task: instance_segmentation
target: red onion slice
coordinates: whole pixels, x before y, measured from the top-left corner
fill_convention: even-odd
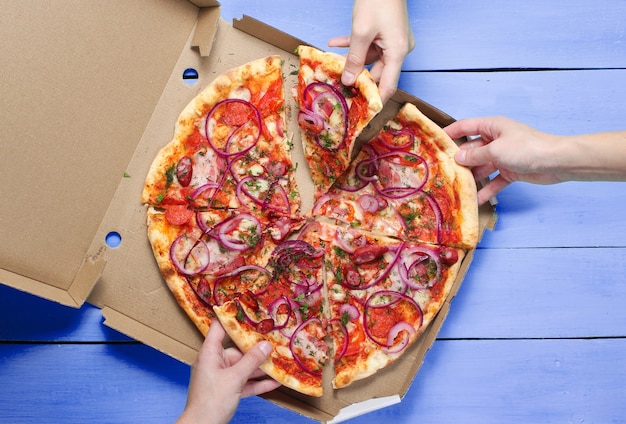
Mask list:
[[[359,318],[360,317],[360,313],[357,307],[349,303],[345,303],[340,306],[339,311],[340,316],[342,317],[342,322],[344,316],[348,316],[348,320],[355,320]]]
[[[402,255],[398,268],[399,274],[403,282],[413,289],[418,290],[427,289],[432,287],[441,279],[442,273],[442,266],[440,257],[434,250],[419,246],[415,246],[405,250]]]
[[[197,188],[192,192],[191,196],[194,201],[202,197],[206,197],[207,199],[212,197],[219,187],[217,183],[209,183],[202,185]],[[206,193],[211,193],[209,194],[205,196]]]
[[[255,146],[261,136],[262,128],[262,122],[260,114],[257,108],[249,102],[241,99],[227,99],[217,103],[208,114],[205,123],[205,132],[208,142],[211,147],[219,156],[226,157],[237,155],[242,155],[246,153]],[[238,103],[250,109],[252,113],[253,119],[246,122],[242,125],[232,128],[228,128],[229,131],[226,140],[222,140],[224,146],[223,149],[218,148],[216,144],[214,126],[219,125],[213,118],[216,113],[223,107],[234,103]],[[247,145],[243,143],[243,148],[235,151],[229,151],[231,147],[239,142],[240,146],[247,136],[237,141],[236,136],[250,126],[256,126],[256,133],[247,141]],[[221,123],[220,126],[229,126],[225,123]]]
[[[374,188],[382,195],[388,198],[397,199],[401,199],[413,195],[421,190],[428,179],[428,167],[424,159],[418,155],[408,152],[391,152],[378,157],[379,161],[387,159],[390,164],[389,169],[393,174],[389,176],[383,177],[379,175],[378,181],[374,184]],[[406,157],[412,158],[411,160],[422,165],[424,169],[424,175],[414,184],[411,180],[405,184],[393,185],[396,180],[402,180],[402,176],[415,174],[416,165],[403,165],[397,162],[407,159]],[[398,171],[394,168],[400,168]],[[381,165],[379,163],[379,170]]]
[[[364,211],[374,214],[379,211],[385,208],[389,204],[385,199],[378,196],[371,194],[367,193],[363,194],[357,198],[357,203],[361,208]]]
[[[335,355],[334,360],[335,364],[339,362],[345,355],[348,349],[349,343],[349,335],[346,326],[342,325],[339,319],[335,318],[330,321],[330,325],[333,327],[337,327],[340,329],[338,331],[333,329],[330,333],[335,336],[339,331],[343,339],[340,344],[336,337],[334,337]]]
[[[298,123],[301,128],[306,131],[316,134],[320,133],[325,127],[324,124],[324,120],[322,116],[310,110],[302,109],[298,115]]]
[[[255,328],[257,332],[263,334],[267,334],[275,328],[274,321],[271,317],[267,317],[253,318],[253,315],[247,310],[239,299],[235,299],[235,303],[237,304],[238,314],[241,314],[245,322]]]
[[[383,137],[379,136],[374,139],[374,142],[378,143],[384,147],[389,150],[406,150],[410,149],[414,146],[415,140],[415,136],[407,129],[403,129],[397,130],[391,130],[387,131],[393,136],[392,139],[394,144],[392,144]],[[401,142],[403,137],[407,138],[406,142]]]
[[[387,346],[386,351],[391,354],[398,353],[405,349],[408,345],[411,338],[416,332],[415,328],[409,323],[405,321],[400,321],[391,328],[388,335],[387,340]],[[400,334],[402,337],[399,342],[395,340]]]
[[[229,218],[220,225],[218,232],[218,241],[225,247],[232,250],[242,251],[255,247],[262,235],[262,226],[258,219],[247,213],[240,213]]]
[[[346,229],[338,228],[335,234],[335,239],[340,248],[348,253],[352,254],[356,249],[365,245],[367,241],[364,235],[356,231],[350,229]]]
[[[200,273],[206,269],[209,264],[210,256],[208,247],[204,241],[188,235],[182,235],[175,239],[170,248],[170,257],[175,267],[182,273],[186,275],[191,275]]]
[[[275,300],[269,305],[268,310],[270,317],[274,319],[275,324],[275,328],[279,330],[285,328],[289,320],[292,315],[292,308],[288,298],[282,295]],[[284,306],[287,310],[287,312],[280,312],[280,308]]]
[[[344,144],[348,133],[348,106],[344,96],[334,86],[320,82],[315,82],[310,84],[304,89],[302,102],[303,106],[298,116],[301,127],[313,134],[316,142],[322,148],[329,151],[336,151]],[[336,127],[326,125],[327,120],[330,120],[332,116],[338,109],[341,114],[341,125]],[[327,107],[330,103],[331,107]]]
[[[427,193],[422,193],[427,200],[433,211],[435,215],[436,222],[437,228],[437,243],[442,245],[443,233],[443,218],[441,209],[439,205],[435,199]]]
[[[303,371],[314,376],[321,376],[323,364],[328,357],[327,346],[323,339],[322,321],[318,318],[310,318],[302,323],[293,333],[290,340],[289,348],[296,362]],[[317,366],[312,367],[304,363],[313,361]],[[311,332],[308,327],[313,327]]]

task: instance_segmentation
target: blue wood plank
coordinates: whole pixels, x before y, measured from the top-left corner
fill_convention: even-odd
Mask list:
[[[494,231],[487,231],[480,245],[482,247],[578,247],[595,246],[622,247],[626,245],[626,224],[622,212],[626,204],[626,183],[582,182],[571,182],[550,186],[541,186],[522,183],[516,183],[508,187],[497,196],[499,202],[497,206],[498,222]]]
[[[624,339],[606,340],[542,340],[492,341],[437,341],[427,355],[423,366],[401,404],[395,405],[368,415],[354,421],[360,423],[394,422],[399,423],[482,423],[621,423],[626,415],[626,358],[623,354],[626,344]]]
[[[403,422],[440,423],[445,422],[516,423],[591,422],[605,423],[618,422],[626,415],[626,370],[626,339],[593,340],[438,340],[426,356],[424,364],[401,403],[355,419],[354,423]],[[172,422],[184,406],[189,368],[142,345],[54,345],[22,346],[0,345],[0,363],[3,369],[0,390],[0,421],[15,423],[153,423]],[[242,401],[232,422],[238,423],[309,423],[313,421],[258,398],[249,398]]]
[[[416,40],[416,49],[405,59],[404,70],[490,69],[497,68],[602,68],[626,67],[626,34],[623,24],[626,20],[626,3],[619,0],[601,0],[590,2],[582,0],[545,2],[541,0],[519,1],[480,0],[471,2],[457,1],[420,0],[408,2],[410,19]],[[330,37],[349,34],[351,23],[351,1],[340,2],[325,0],[312,3],[275,0],[270,8],[265,1],[229,0],[222,3],[222,16],[229,21],[247,14],[317,46],[324,48]]]
[[[402,73],[399,84],[400,88],[428,102],[457,119],[493,115],[504,115],[527,123],[543,131],[566,135],[605,131],[625,130],[626,102],[622,101],[626,96],[626,70],[601,70],[597,71],[506,72],[460,72]]]
[[[128,341],[132,339],[103,325],[100,310],[88,304],[79,309],[64,306],[0,284],[0,340],[5,341],[86,341],[90,342],[99,341]]]
[[[537,248],[531,249],[477,249],[471,266],[459,291],[451,304],[451,309],[438,337],[443,338],[565,338],[602,337],[626,337],[626,248]]]
[[[150,348],[139,344],[107,345],[98,344],[78,345],[57,344],[37,345],[11,345],[1,344],[0,349],[0,365],[2,369],[2,383],[0,387],[0,423],[116,423],[133,422],[140,423],[173,422],[184,406],[189,372],[189,367]]]

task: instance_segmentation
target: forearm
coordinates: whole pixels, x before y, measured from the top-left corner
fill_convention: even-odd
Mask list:
[[[608,132],[584,135],[559,137],[555,153],[552,171],[563,181],[626,181],[626,131],[619,132]]]

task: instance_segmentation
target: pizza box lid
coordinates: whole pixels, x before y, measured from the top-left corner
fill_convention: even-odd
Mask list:
[[[18,3],[5,5],[4,16],[12,17],[0,29],[3,39],[0,54],[7,59],[1,63],[2,141],[0,149],[0,164],[3,174],[0,231],[0,282],[65,305],[79,307],[86,301],[100,308],[107,325],[184,362],[192,364],[203,338],[174,300],[162,280],[146,236],[145,207],[140,201],[144,178],[158,150],[172,139],[173,125],[182,109],[208,82],[227,69],[270,54],[280,54],[285,61],[283,70],[288,84],[296,79],[289,71],[298,69],[294,48],[303,42],[247,16],[230,24],[219,18],[219,2],[210,0],[160,2],[157,6],[120,0],[108,2],[43,5],[33,8]],[[460,285],[473,256],[471,251],[464,260],[459,276],[444,307],[421,338],[400,361],[374,375],[377,385],[368,384],[369,379],[320,398],[311,398],[283,388],[263,396],[268,400],[319,421],[337,421],[399,401],[410,385],[447,314],[449,303]],[[414,103],[441,127],[453,121],[449,115],[400,90],[362,135],[368,138],[407,101]],[[312,187],[305,163],[301,164],[297,177],[305,211],[312,206]],[[288,114],[289,130],[294,136],[294,162],[304,162],[294,113]],[[480,209],[481,228],[491,228],[495,222],[494,208],[487,206]],[[191,68],[199,75],[192,85],[182,77]]]

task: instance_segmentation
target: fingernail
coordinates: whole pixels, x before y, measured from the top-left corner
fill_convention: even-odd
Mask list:
[[[342,78],[342,80],[344,83],[344,84],[348,85],[353,83],[355,79],[355,75],[352,73],[348,71],[344,71]]]
[[[464,149],[460,150],[456,153],[455,158],[457,161],[458,162],[465,162],[466,157],[467,153]]]
[[[267,341],[264,341],[259,344],[259,346],[260,350],[267,356],[270,354],[273,348],[271,343]]]

